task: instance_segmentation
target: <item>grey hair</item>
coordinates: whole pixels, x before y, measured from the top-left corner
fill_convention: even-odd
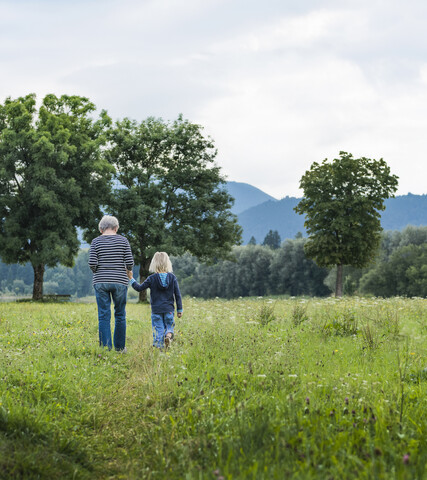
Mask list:
[[[171,262],[169,257],[166,252],[156,252],[153,257],[149,267],[149,272],[154,273],[158,273],[162,272],[164,273],[168,273],[173,271]]]
[[[100,220],[99,225],[99,229],[102,233],[103,232],[109,228],[114,230],[115,229],[119,227],[119,223],[117,218],[113,216],[106,215]]]

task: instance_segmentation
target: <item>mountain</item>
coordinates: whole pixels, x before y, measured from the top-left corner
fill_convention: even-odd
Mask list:
[[[294,238],[298,232],[305,233],[304,224],[304,218],[294,212],[293,208],[299,203],[300,199],[293,197],[286,197],[278,201],[269,201],[262,203],[244,211],[238,215],[238,223],[243,227],[243,244],[247,244],[253,235],[258,244],[262,243],[269,230],[277,230],[282,240],[289,238]]]
[[[304,217],[295,213],[293,209],[299,202],[301,198],[288,197],[278,200],[264,192],[258,188],[246,183],[230,181],[226,183],[226,187],[231,196],[235,199],[235,203],[231,210],[238,216],[238,223],[243,227],[243,244],[247,244],[253,235],[258,244],[262,243],[269,230],[277,230],[282,240],[295,237],[298,232],[306,234],[304,226]],[[386,209],[382,214],[381,223],[384,230],[403,230],[407,225],[420,226],[427,226],[427,195],[414,195],[409,193],[408,195],[399,196],[385,201]],[[79,231],[79,237],[84,248],[89,246],[82,239],[82,235]]]
[[[382,214],[381,224],[384,230],[401,230],[409,225],[416,226],[427,226],[427,195],[416,195],[409,193],[409,194],[385,200],[386,209]]]
[[[246,244],[253,235],[258,243],[262,243],[269,230],[278,230],[282,240],[295,237],[298,232],[306,234],[304,227],[304,217],[295,213],[293,209],[301,199],[292,197],[286,197],[278,201],[267,201],[252,207],[238,214],[238,223],[243,227],[243,243]],[[386,209],[381,216],[381,224],[384,230],[403,230],[407,225],[420,226],[427,226],[427,195],[417,195],[409,194],[389,199],[385,201]]]
[[[275,198],[267,194],[261,190],[249,184],[245,183],[230,181],[232,182],[227,182],[226,187],[229,194],[236,200],[231,210],[235,214],[237,215],[246,210],[252,207],[268,201],[277,201]]]

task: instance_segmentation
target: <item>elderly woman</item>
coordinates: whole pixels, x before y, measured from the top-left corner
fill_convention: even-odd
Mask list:
[[[115,324],[114,335],[114,349],[125,353],[126,329],[126,307],[128,280],[126,270],[132,270],[134,263],[130,245],[127,239],[121,235],[116,235],[120,224],[115,216],[104,216],[99,223],[99,230],[101,234],[92,241],[89,253],[89,265],[93,273],[93,282],[98,308],[99,334],[99,344],[112,349],[111,324],[111,298],[114,303]]]

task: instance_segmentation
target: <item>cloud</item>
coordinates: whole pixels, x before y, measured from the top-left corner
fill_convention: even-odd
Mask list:
[[[235,0],[145,0],[99,0],[64,2],[48,0],[15,2],[4,0],[0,5],[0,67],[2,71],[1,98],[35,92],[40,96],[50,92],[86,95],[116,118],[127,116],[140,120],[152,115],[173,120],[179,113],[205,127],[205,132],[213,137],[218,148],[218,162],[230,179],[250,183],[277,197],[302,195],[298,188],[300,178],[312,162],[335,157],[343,150],[372,158],[384,158],[400,178],[400,193],[425,193],[426,163],[424,159],[426,121],[427,46],[424,21],[427,13],[427,4],[421,0],[408,0],[403,8],[401,2],[380,0],[351,2],[340,0],[309,0],[302,2]]]

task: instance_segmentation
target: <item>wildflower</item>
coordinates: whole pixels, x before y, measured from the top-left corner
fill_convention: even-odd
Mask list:
[[[307,405],[311,404],[310,403],[310,401],[309,397],[306,397],[306,401],[305,399]]]
[[[345,397],[345,404],[348,405],[349,401],[348,397]]]
[[[409,464],[410,458],[409,454],[406,454],[404,455],[402,460],[404,464]]]

